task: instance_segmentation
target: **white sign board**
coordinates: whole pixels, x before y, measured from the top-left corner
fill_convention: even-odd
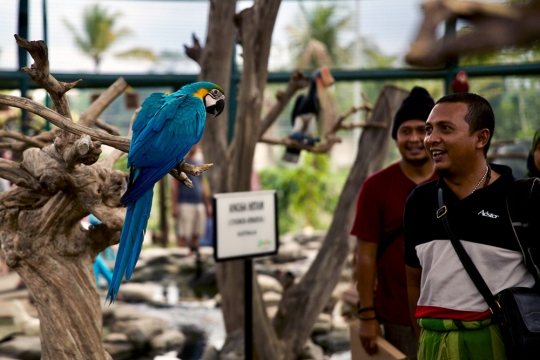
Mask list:
[[[278,247],[278,241],[276,195],[276,191],[261,191],[214,194],[214,256],[216,261],[229,260],[240,258],[263,256],[271,255],[277,253]]]

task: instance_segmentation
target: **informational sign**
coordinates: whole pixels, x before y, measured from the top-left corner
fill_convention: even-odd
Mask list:
[[[277,200],[276,191],[261,191],[215,194],[213,199],[214,205],[214,256],[217,261],[229,260],[243,258],[265,256],[277,253],[278,245],[277,208],[276,204]]]

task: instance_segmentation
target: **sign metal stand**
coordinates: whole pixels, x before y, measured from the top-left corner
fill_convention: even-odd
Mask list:
[[[253,347],[253,258],[273,255],[277,253],[279,245],[278,238],[277,211],[277,195],[275,190],[261,191],[215,194],[213,199],[214,235],[214,257],[217,262],[238,259],[244,259],[244,282],[245,314],[244,334],[245,348],[245,359],[252,359]]]

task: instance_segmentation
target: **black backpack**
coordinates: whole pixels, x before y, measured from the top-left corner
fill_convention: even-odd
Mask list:
[[[518,179],[514,181],[507,197],[507,209],[516,237],[521,249],[527,269],[532,273],[536,281],[536,286],[540,288],[540,234],[532,234],[530,231],[530,215],[534,206],[540,206],[540,204],[532,204],[532,193],[535,186],[540,186],[540,178],[532,178]],[[534,221],[540,221],[538,218]]]

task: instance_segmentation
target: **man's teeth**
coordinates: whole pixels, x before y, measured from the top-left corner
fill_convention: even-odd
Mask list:
[[[433,156],[437,156],[442,154],[442,151],[434,151],[432,152]]]

